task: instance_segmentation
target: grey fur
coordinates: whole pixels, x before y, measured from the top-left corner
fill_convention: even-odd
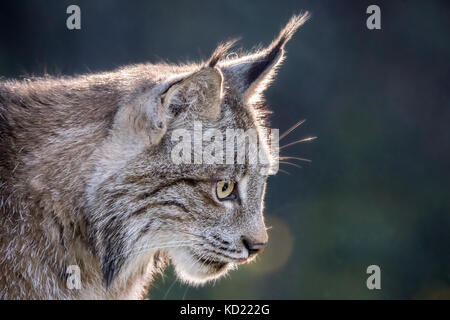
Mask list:
[[[112,299],[144,297],[154,273],[159,272],[167,261],[172,261],[180,278],[195,285],[219,277],[243,259],[249,258],[249,253],[242,241],[242,237],[264,244],[267,239],[262,213],[266,177],[260,175],[258,167],[247,165],[175,165],[170,160],[170,133],[179,127],[191,128],[194,120],[201,120],[205,127],[223,131],[227,128],[255,129],[262,135],[264,111],[256,99],[267,85],[284,56],[284,44],[307,18],[308,14],[294,17],[267,49],[230,60],[223,59],[231,44],[220,45],[206,63],[185,65],[147,64],[130,66],[111,72],[74,77],[56,78],[49,77],[0,82],[0,299]],[[214,195],[214,187],[217,180],[237,181],[240,201],[219,201]],[[70,265],[78,265],[81,270],[82,290],[68,290],[66,269]]]

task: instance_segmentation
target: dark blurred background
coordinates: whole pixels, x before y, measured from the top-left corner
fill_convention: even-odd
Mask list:
[[[7,79],[47,73],[68,75],[109,70],[129,63],[166,61],[179,62],[205,59],[220,41],[242,36],[239,46],[249,49],[259,43],[267,45],[293,13],[308,9],[313,17],[295,36],[287,46],[287,58],[274,84],[267,92],[267,100],[274,112],[270,125],[283,131],[302,118],[309,120],[282,141],[281,145],[309,135],[319,136],[316,141],[285,148],[285,154],[305,157],[312,160],[301,168],[282,166],[290,175],[281,173],[269,179],[266,201],[266,212],[271,238],[270,245],[256,263],[244,266],[226,278],[200,288],[189,287],[176,281],[171,269],[158,279],[148,296],[153,299],[273,299],[336,298],[349,299],[450,298],[450,137],[449,72],[450,50],[450,7],[446,1],[136,1],[99,0],[95,1],[32,1],[17,0],[0,3],[0,76]],[[71,3],[81,6],[81,31],[71,31],[66,28],[66,9]],[[371,31],[366,28],[366,7],[371,4],[380,5],[382,30]],[[373,263],[381,267],[381,290],[368,290],[366,268]]]

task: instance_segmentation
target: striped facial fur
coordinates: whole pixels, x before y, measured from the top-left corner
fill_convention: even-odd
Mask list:
[[[184,65],[139,65],[126,67],[113,72],[69,78],[47,78],[0,83],[0,149],[0,216],[2,228],[0,232],[0,298],[107,299],[145,297],[152,275],[168,263],[172,263],[180,279],[192,284],[200,284],[218,277],[240,264],[250,261],[263,249],[268,240],[262,212],[267,169],[274,161],[265,129],[266,110],[262,106],[262,93],[272,80],[284,56],[284,46],[296,30],[309,16],[294,16],[268,48],[229,59],[225,58],[232,43],[221,44],[206,63]],[[203,131],[216,130],[225,136],[228,129],[256,132],[259,143],[259,155],[264,161],[256,163],[175,163],[171,154],[178,141],[173,134],[181,128],[193,133],[195,123],[201,123]],[[81,288],[73,290],[67,287],[67,267],[73,265],[80,267]],[[236,158],[240,143],[238,138],[232,158]],[[200,151],[193,147],[192,158]]]

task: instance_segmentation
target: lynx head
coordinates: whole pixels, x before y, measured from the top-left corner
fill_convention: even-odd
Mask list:
[[[230,43],[219,46],[208,61],[199,65],[176,66],[156,65],[154,83],[141,85],[130,92],[122,101],[107,139],[94,155],[96,165],[86,191],[92,237],[102,265],[105,281],[108,286],[127,279],[138,270],[145,268],[152,257],[166,257],[172,261],[180,278],[191,283],[201,283],[218,277],[234,266],[249,261],[262,250],[268,239],[262,214],[265,185],[268,170],[274,162],[264,127],[264,112],[260,105],[260,95],[270,82],[284,57],[284,46],[299,26],[308,19],[308,14],[293,17],[274,42],[265,49],[238,57],[224,58]],[[255,154],[254,149],[245,144],[251,139],[239,139],[242,132],[254,132],[258,142],[258,162],[249,161]],[[237,134],[232,147],[225,150],[229,132]],[[237,161],[242,145],[248,153],[241,162]],[[197,126],[201,126],[200,144],[195,143]],[[221,161],[207,161],[205,156],[208,152]],[[187,143],[188,150],[179,147],[182,140]],[[211,145],[218,147],[211,153]]]

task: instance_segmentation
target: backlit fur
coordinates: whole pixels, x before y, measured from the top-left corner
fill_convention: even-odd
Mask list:
[[[111,72],[64,78],[47,77],[0,82],[0,299],[126,299],[145,298],[153,276],[171,260],[181,280],[197,284],[219,277],[250,256],[242,240],[244,236],[259,242],[268,241],[262,214],[266,176],[259,174],[260,165],[214,165],[174,164],[170,157],[172,131],[181,128],[192,129],[193,121],[201,121],[204,129],[215,128],[223,132],[228,128],[255,129],[266,144],[262,131],[264,112],[256,101],[271,79],[284,54],[284,45],[298,27],[306,21],[308,15],[294,16],[273,43],[266,49],[233,59],[224,59],[230,44],[221,45],[205,63],[184,65],[154,64],[133,65]],[[218,180],[236,181],[240,201],[219,201],[215,194],[215,185]],[[80,267],[81,289],[70,289],[67,284],[69,265]]]

